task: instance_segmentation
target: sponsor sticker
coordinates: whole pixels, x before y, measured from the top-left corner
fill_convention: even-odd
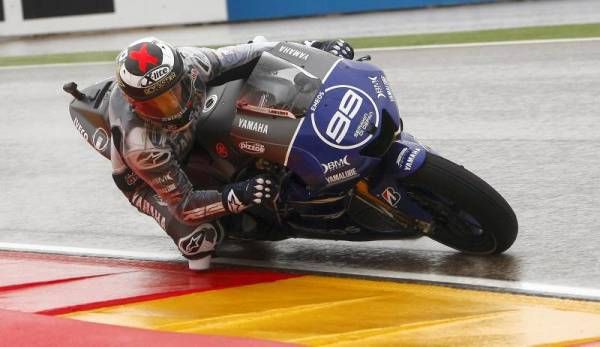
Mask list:
[[[247,207],[246,205],[242,204],[238,197],[235,194],[233,190],[230,190],[227,197],[227,202],[229,211],[233,213],[238,213],[240,212]]]
[[[386,98],[386,95],[382,86],[382,83],[380,83],[379,78],[376,76],[372,77],[368,77],[368,78],[373,86],[374,90],[377,95],[377,98]]]
[[[395,102],[395,99],[393,94],[391,90],[391,88],[387,79],[384,75],[381,75],[381,79],[384,85],[385,90],[388,97],[391,102]]]
[[[279,49],[279,52],[283,53],[291,57],[301,60],[307,61],[309,58],[310,54],[307,53],[302,51],[285,45],[281,45]]]
[[[269,124],[264,123],[259,121],[251,120],[240,117],[238,120],[237,127],[243,129],[258,133],[261,133],[266,135],[268,134]]]
[[[255,142],[249,141],[244,141],[239,143],[239,148],[243,151],[250,154],[261,154],[265,152],[265,147],[263,144]]]
[[[358,126],[354,132],[354,137],[356,138],[364,136],[366,132],[370,130],[370,126],[373,118],[374,116],[373,112],[370,112],[363,115],[361,120]]]
[[[400,193],[396,191],[393,187],[386,187],[386,188],[381,194],[382,198],[392,207],[396,207],[401,198],[401,197]]]
[[[75,126],[77,130],[86,141],[88,140],[89,136],[85,130],[81,123],[77,117],[74,117],[73,120],[74,126]]]
[[[151,183],[159,185],[159,184],[162,185],[174,182],[174,180],[171,172],[169,172],[165,174],[155,178],[151,179]]]
[[[323,168],[324,172],[324,174],[329,174],[327,173],[337,171],[339,170],[350,166],[352,164],[350,164],[348,159],[348,155],[347,155],[342,158],[329,162],[325,164],[320,164]]]
[[[328,98],[326,103],[317,103],[315,107],[316,111],[311,114],[311,119],[313,128],[318,137],[325,143],[333,148],[342,149],[351,149],[360,147],[369,141],[373,135],[366,130],[379,126],[380,116],[377,106],[371,97],[363,91],[353,86],[345,85],[337,85],[326,89],[323,97]]]
[[[220,142],[218,142],[215,146],[215,151],[220,157],[225,159],[226,158],[229,156],[229,151],[227,147],[224,143]]]
[[[213,94],[209,96],[208,96],[204,104],[203,108],[203,112],[205,112],[205,113],[210,111],[217,105],[218,97],[217,95]]]
[[[405,159],[405,157],[408,152],[408,148],[406,147],[400,151],[400,152],[396,160],[396,163],[398,167],[401,167],[402,165],[402,163]]]
[[[148,86],[147,87],[143,89],[145,94],[147,95],[151,95],[162,89],[175,80],[177,76],[175,72],[172,72],[158,81],[151,81],[147,78],[141,82],[143,87],[145,82]]]
[[[157,189],[156,190],[157,193],[162,194],[167,194],[172,192],[177,189],[176,183],[175,185],[174,183],[172,184],[164,185]]]
[[[322,91],[320,92],[319,92],[315,98],[315,99],[312,104],[311,109],[314,113],[315,112],[318,106],[322,100],[325,93]]]
[[[150,216],[155,219],[155,220],[161,227],[164,231],[166,228],[166,219],[151,203],[136,192],[131,200],[133,205],[140,211],[145,214]]]
[[[161,66],[159,67],[154,69],[149,72],[149,76],[151,80],[156,81],[160,79],[166,75],[170,72],[170,68],[167,66]]]
[[[414,163],[414,161],[419,153],[421,152],[421,148],[415,148],[410,154],[405,162],[403,170],[406,171],[411,171]]]
[[[217,241],[217,232],[213,225],[208,223],[206,223],[199,226],[188,236],[179,240],[178,245],[181,252],[187,256],[193,256],[203,252],[209,252],[215,249]]]
[[[130,186],[134,185],[137,182],[139,178],[134,172],[130,172],[126,174],[125,179],[126,184]]]
[[[150,169],[158,167],[168,162],[171,158],[171,153],[169,150],[159,149],[155,149],[153,150],[141,151],[133,154],[135,162],[139,168],[144,169]]]
[[[104,151],[106,148],[109,142],[109,138],[108,134],[105,129],[101,128],[97,128],[93,135],[92,139],[94,147],[99,151]]]
[[[328,184],[332,184],[342,182],[356,177],[359,175],[355,167],[347,170],[334,174],[325,177]]]

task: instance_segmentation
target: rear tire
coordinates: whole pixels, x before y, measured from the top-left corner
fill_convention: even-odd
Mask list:
[[[463,252],[477,255],[496,254],[506,251],[515,241],[518,230],[518,225],[516,217],[512,209],[503,197],[487,183],[463,167],[456,164],[435,154],[428,153],[423,166],[413,175],[403,180],[409,196],[424,209],[434,216],[434,228],[427,236],[443,244]]]

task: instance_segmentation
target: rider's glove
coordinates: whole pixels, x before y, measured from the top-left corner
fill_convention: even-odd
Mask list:
[[[227,185],[223,188],[222,197],[224,206],[232,213],[239,213],[253,204],[260,204],[271,201],[278,195],[278,189],[275,180],[265,175],[260,175],[251,179]]]
[[[311,46],[328,52],[339,57],[350,59],[354,59],[354,49],[346,41],[339,39],[336,40],[318,41],[311,42]]]

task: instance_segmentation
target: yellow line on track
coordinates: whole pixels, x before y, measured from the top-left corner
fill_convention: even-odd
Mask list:
[[[175,297],[74,313],[65,316],[82,320],[166,331],[257,338],[315,346],[398,346],[402,345],[453,346],[487,346],[567,345],[600,341],[600,303],[478,291],[419,284],[407,284],[314,276],[305,276],[279,281],[184,295]]]

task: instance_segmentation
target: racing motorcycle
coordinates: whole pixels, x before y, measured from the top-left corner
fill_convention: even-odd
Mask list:
[[[281,191],[278,199],[272,206],[247,212],[269,225],[276,225],[275,232],[256,235],[253,239],[278,240],[293,237],[359,241],[416,238],[425,236],[464,253],[483,255],[501,253],[508,249],[516,239],[518,226],[515,214],[503,197],[487,183],[463,167],[444,158],[404,130],[395,97],[383,71],[371,63],[368,55],[353,62],[307,46],[285,42],[262,54],[248,78],[208,87],[199,127],[212,130],[198,138],[199,145],[212,157],[217,175],[231,181],[240,180],[265,171],[281,180]],[[109,93],[115,86],[114,79],[110,78],[79,91],[73,82],[66,84],[63,89],[74,96],[69,108],[74,125],[88,143],[106,158],[110,158],[111,131],[108,120]]]

